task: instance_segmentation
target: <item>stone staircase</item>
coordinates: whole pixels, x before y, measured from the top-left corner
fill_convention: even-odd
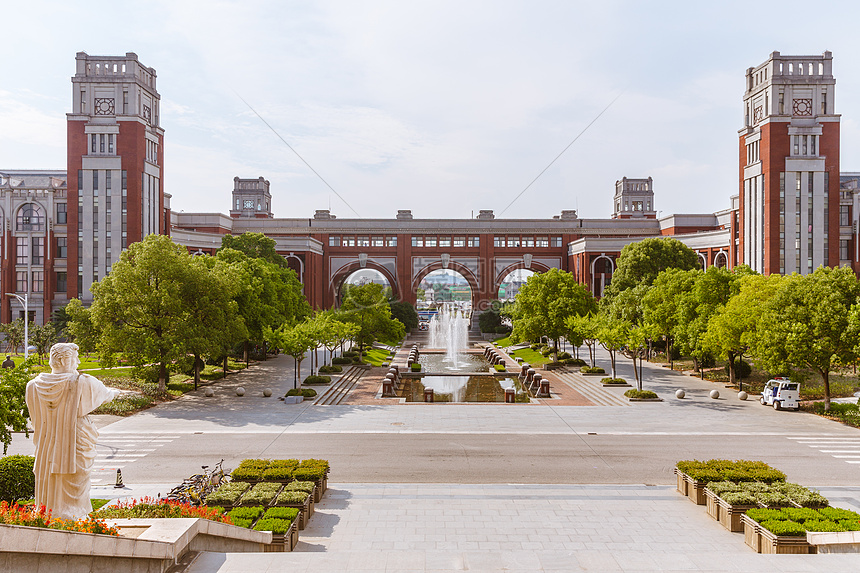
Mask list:
[[[352,366],[341,375],[339,379],[330,385],[325,391],[321,393],[312,404],[322,406],[334,405],[338,405],[354,387],[356,384],[367,371],[366,369],[356,366]]]

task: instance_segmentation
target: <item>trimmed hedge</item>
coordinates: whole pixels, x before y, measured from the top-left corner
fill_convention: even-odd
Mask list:
[[[333,373],[339,373],[343,370],[342,366],[335,364],[331,365],[324,365],[319,368],[319,372],[324,374]]]
[[[308,388],[300,388],[296,389],[290,389],[286,394],[286,396],[298,396],[300,395],[306,398],[311,398],[316,397],[317,393],[314,389]]]
[[[580,372],[583,373],[587,373],[604,374],[605,372],[604,368],[600,367],[588,367],[586,366],[581,368]]]
[[[568,366],[586,366],[586,362],[582,359],[578,358],[567,358],[563,359],[559,359],[561,363]]]
[[[331,383],[331,377],[326,375],[312,375],[304,378],[303,384],[312,385],[325,385]]]
[[[608,377],[601,379],[601,383],[604,384],[616,384],[623,385],[628,384],[626,380],[622,378],[615,378]]]
[[[632,389],[628,389],[624,394],[627,398],[642,399],[649,399],[658,398],[657,394],[651,391]]]
[[[333,365],[348,365],[353,363],[353,361],[351,357],[336,357],[331,360]]]
[[[298,515],[300,510],[296,508],[286,507],[273,507],[266,510],[264,515],[264,519],[269,518],[284,519],[292,522]]]
[[[223,484],[215,491],[207,496],[206,503],[210,505],[235,505],[238,500],[249,488],[250,484],[243,482],[234,481]]]
[[[321,468],[307,467],[298,467],[293,472],[293,477],[298,481],[316,481],[325,478],[325,469]]]
[[[260,480],[265,469],[260,467],[242,467],[240,466],[234,470],[231,474],[232,479],[235,481],[249,480],[256,481]]]
[[[33,472],[35,457],[23,455],[11,455],[0,458],[0,500],[11,502],[19,500],[28,500],[35,497],[35,477]]]
[[[344,351],[342,354],[343,357],[350,358],[354,358],[359,356],[359,352],[358,351],[348,350],[349,351]]]
[[[293,504],[297,505],[305,502],[310,492],[284,489],[276,498],[276,504]]]
[[[253,530],[260,531],[270,531],[276,534],[283,534],[287,532],[292,524],[291,520],[271,518],[263,518],[258,521],[256,525],[254,525]]]
[[[284,482],[291,481],[293,473],[293,468],[289,467],[270,467],[263,472],[262,477],[263,481],[276,482]]]
[[[237,519],[245,519],[253,521],[262,515],[264,511],[264,508],[260,506],[256,506],[252,507],[240,507],[230,510],[227,515],[233,520]]]
[[[284,491],[298,491],[303,492],[307,494],[313,493],[316,485],[314,481],[295,481],[289,483],[285,485]]]
[[[706,461],[691,460],[679,461],[676,465],[677,469],[697,481],[710,482],[728,481],[741,482],[762,482],[766,484],[785,481],[785,474],[761,461],[736,460],[738,461],[714,459]]]

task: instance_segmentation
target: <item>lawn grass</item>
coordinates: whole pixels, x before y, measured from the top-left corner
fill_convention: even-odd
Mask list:
[[[497,339],[493,342],[496,346],[501,347],[505,347],[514,344],[512,341],[510,336],[507,336],[503,338]]]
[[[541,353],[526,347],[515,351],[509,354],[513,359],[522,358],[524,362],[529,364],[532,366],[542,366],[552,361],[552,357],[544,357]]]
[[[364,363],[374,366],[381,366],[383,362],[389,362],[389,352],[387,349],[377,348],[370,348],[365,351],[363,359]]]

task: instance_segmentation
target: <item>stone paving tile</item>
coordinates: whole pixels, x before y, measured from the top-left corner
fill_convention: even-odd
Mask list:
[[[624,486],[551,486],[542,488],[553,501],[529,499],[517,485],[434,485],[334,484],[331,491],[350,498],[346,507],[337,499],[324,498],[307,528],[301,533],[297,552],[282,554],[203,554],[188,573],[237,573],[247,571],[379,571],[385,573],[400,571],[524,571],[535,572],[589,571],[634,573],[638,571],[697,571],[787,573],[811,571],[854,572],[858,569],[856,556],[824,555],[771,556],[755,554],[746,546],[741,535],[729,533],[706,515],[704,507],[691,504],[670,487]],[[386,498],[381,492],[413,493],[414,499]],[[638,501],[637,490],[649,492],[648,502]],[[449,513],[456,506],[457,514]]]

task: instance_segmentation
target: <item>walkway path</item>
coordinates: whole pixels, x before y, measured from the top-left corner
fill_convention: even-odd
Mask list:
[[[188,573],[291,572],[342,572],[366,571],[387,572],[462,571],[531,573],[545,571],[637,572],[642,571],[753,572],[788,572],[800,571],[857,572],[857,555],[759,555],[745,545],[743,535],[729,532],[705,514],[705,507],[692,504],[671,487],[582,485],[558,486],[529,485],[389,484],[339,484],[331,486],[292,553],[245,554],[208,553],[200,555]],[[860,488],[856,488],[847,493],[860,498]]]

